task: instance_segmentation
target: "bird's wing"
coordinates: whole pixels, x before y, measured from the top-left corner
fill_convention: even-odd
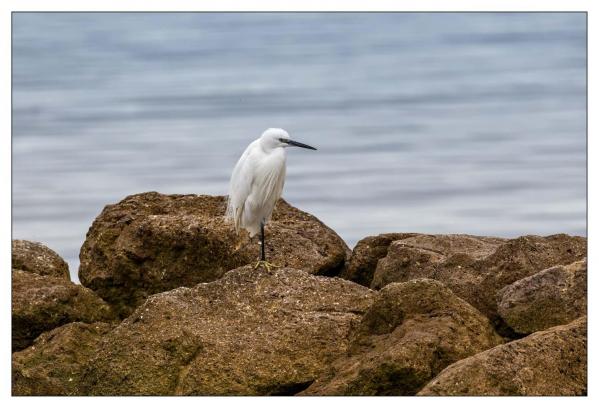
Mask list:
[[[234,222],[235,230],[239,231],[241,224],[245,202],[250,193],[253,180],[252,161],[248,159],[253,146],[255,142],[252,142],[246,149],[235,166],[230,180],[228,202],[226,213],[226,217],[230,220]]]
[[[255,169],[254,185],[252,189],[252,198],[254,206],[262,210],[259,216],[267,221],[270,217],[273,209],[282,192],[285,180],[286,173],[285,158],[284,152],[281,150],[279,154],[274,154],[269,157]]]

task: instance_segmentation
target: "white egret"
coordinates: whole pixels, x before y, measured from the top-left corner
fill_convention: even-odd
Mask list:
[[[236,233],[242,228],[247,230],[252,238],[260,231],[261,258],[255,267],[262,265],[268,270],[275,266],[266,262],[265,253],[265,245],[264,226],[270,219],[274,207],[282,192],[286,174],[286,147],[293,146],[316,150],[314,147],[291,140],[288,133],[284,129],[274,128],[269,128],[257,139],[249,144],[235,166],[230,181],[228,201],[226,217],[234,223]]]

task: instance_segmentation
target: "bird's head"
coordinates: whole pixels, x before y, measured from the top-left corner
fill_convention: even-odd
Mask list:
[[[261,143],[265,149],[273,149],[279,147],[284,147],[295,146],[309,149],[314,150],[318,150],[311,146],[298,142],[291,140],[289,134],[285,130],[278,128],[269,128],[262,134],[261,139]]]

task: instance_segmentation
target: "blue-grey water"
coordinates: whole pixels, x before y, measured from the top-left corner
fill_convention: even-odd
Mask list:
[[[586,18],[585,14],[474,14],[183,14],[13,14],[13,124],[12,147],[13,238],[36,240],[49,245],[69,262],[72,277],[76,280],[79,249],[93,220],[105,206],[133,193],[153,190],[168,193],[226,194],[229,175],[240,153],[267,127],[284,127],[294,139],[319,147],[317,152],[290,148],[284,197],[294,205],[313,214],[338,232],[351,248],[362,237],[385,232],[467,233],[511,237],[525,234],[586,233]]]

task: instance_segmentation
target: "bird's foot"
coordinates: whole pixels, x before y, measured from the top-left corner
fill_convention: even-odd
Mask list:
[[[259,267],[263,267],[269,272],[271,271],[271,267],[273,269],[280,268],[280,266],[273,264],[263,260],[262,260],[260,261],[259,261],[255,264],[254,269],[258,269]]]

